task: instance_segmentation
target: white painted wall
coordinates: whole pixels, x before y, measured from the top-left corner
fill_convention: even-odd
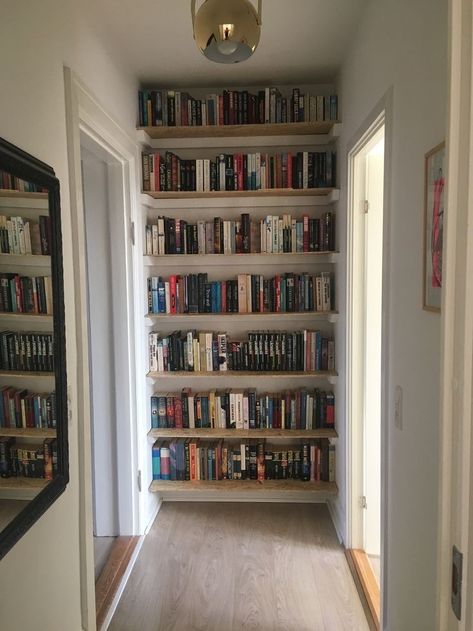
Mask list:
[[[430,631],[434,628],[437,518],[439,406],[438,393],[439,378],[440,316],[422,311],[423,178],[424,154],[446,137],[447,65],[447,0],[376,0],[369,3],[339,76],[339,89],[343,130],[339,145],[341,197],[340,209],[346,208],[346,153],[348,145],[367,116],[389,89],[393,87],[393,137],[391,173],[384,174],[391,184],[390,208],[390,259],[389,399],[391,407],[388,421],[389,459],[387,464],[389,478],[388,529],[387,609],[384,627],[390,631]],[[346,491],[344,483],[343,425],[339,422],[340,441],[338,454],[340,494],[334,511],[341,531],[345,532]],[[393,394],[396,384],[402,385],[404,396],[404,430],[395,429],[393,419]],[[344,213],[339,211],[339,249],[346,252],[346,227]],[[344,313],[345,282],[339,277],[340,312]],[[343,336],[339,334],[338,357],[339,366],[343,366]],[[338,393],[338,418],[343,419],[343,393]],[[345,325],[342,317],[340,324],[342,332]],[[340,270],[346,265],[342,259]]]
[[[93,29],[93,15],[87,12],[88,2],[75,3],[71,0],[22,1],[3,0],[0,24],[0,48],[3,58],[11,61],[0,66],[0,135],[53,166],[60,180],[64,254],[68,377],[72,398],[69,445],[70,469],[70,482],[64,494],[30,530],[0,563],[0,606],[2,631],[34,628],[39,624],[49,631],[75,631],[81,629],[79,568],[79,510],[77,429],[80,422],[76,414],[75,379],[74,291],[70,246],[72,238],[70,219],[65,119],[63,64],[70,66],[133,138],[136,115],[136,81],[120,68],[119,51],[108,50]],[[21,590],[16,578],[21,567]]]
[[[108,198],[107,164],[83,148],[81,152],[87,249],[87,269],[89,292],[88,296],[89,320],[89,356],[91,376],[91,421],[93,478],[94,532],[95,536],[111,536],[120,534],[118,520],[116,411],[115,396],[114,320],[112,288],[112,273],[110,249],[109,204]]]

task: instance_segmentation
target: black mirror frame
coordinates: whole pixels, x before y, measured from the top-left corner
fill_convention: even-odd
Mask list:
[[[53,169],[46,164],[1,138],[0,139],[0,170],[7,171],[20,178],[44,188],[48,189],[48,202],[51,225],[51,268],[53,295],[54,364],[57,426],[57,474],[0,533],[0,560],[5,555],[64,491],[69,480],[67,386],[63,269],[60,194],[60,186]]]

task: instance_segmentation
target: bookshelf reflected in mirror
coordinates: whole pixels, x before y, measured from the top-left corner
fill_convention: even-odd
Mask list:
[[[63,277],[59,192],[59,183],[50,167],[0,138],[0,557],[4,555],[63,491],[68,480],[66,381]]]

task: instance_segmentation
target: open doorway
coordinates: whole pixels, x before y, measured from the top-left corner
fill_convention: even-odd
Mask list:
[[[133,516],[133,443],[128,440],[133,431],[133,407],[131,385],[132,363],[128,352],[129,326],[129,293],[131,289],[127,282],[127,254],[126,221],[122,161],[86,133],[80,132],[80,148],[84,218],[88,345],[88,369],[90,401],[90,451],[92,494],[93,550],[96,597],[97,628],[101,628],[117,590],[137,541]]]
[[[349,522],[349,554],[366,599],[376,627],[380,627],[382,568],[382,469],[384,465],[382,454],[383,328],[383,282],[385,126],[383,113],[362,136],[349,154],[349,172],[350,176],[349,195],[348,246],[348,363],[347,396],[350,441],[349,458],[350,517]]]

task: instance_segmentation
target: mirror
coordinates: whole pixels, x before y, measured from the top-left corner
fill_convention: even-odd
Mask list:
[[[0,559],[8,551],[64,490],[68,480],[68,458],[64,304],[59,184],[52,168],[0,138]]]

